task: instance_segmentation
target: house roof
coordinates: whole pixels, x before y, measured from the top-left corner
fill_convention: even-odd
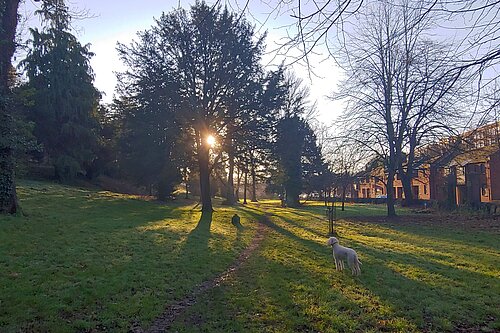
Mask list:
[[[428,163],[437,166],[462,165],[485,162],[490,155],[498,150],[499,135],[500,127],[500,120],[463,133],[457,136],[452,136],[442,139],[437,142],[427,144],[418,148],[416,152],[417,159],[424,163]],[[482,148],[476,148],[482,145]]]
[[[492,146],[481,147],[483,148],[476,149],[461,153],[457,155],[450,161],[449,166],[464,166],[468,164],[472,164],[481,163],[487,162],[488,158],[492,155],[499,151],[498,145],[490,145]]]

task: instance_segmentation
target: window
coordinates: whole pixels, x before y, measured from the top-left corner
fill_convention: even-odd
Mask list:
[[[481,174],[485,174],[485,165],[483,164],[480,165],[480,170]]]
[[[427,185],[424,185],[423,190],[424,194],[427,194]]]
[[[397,197],[398,199],[402,199],[404,198],[403,195],[403,189],[402,187],[398,187],[397,190]]]
[[[412,186],[412,191],[415,198],[418,199],[419,195],[419,186]]]
[[[481,194],[482,196],[486,196],[488,195],[488,191],[487,186],[486,184],[483,184],[481,190]]]

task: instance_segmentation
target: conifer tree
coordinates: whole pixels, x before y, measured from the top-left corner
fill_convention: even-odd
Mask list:
[[[97,125],[96,119],[97,105],[100,95],[93,84],[93,74],[89,61],[93,55],[89,50],[89,46],[83,46],[71,32],[70,25],[71,18],[66,5],[63,0],[49,0],[43,2],[41,9],[37,12],[41,17],[44,27],[41,31],[37,29],[30,29],[32,35],[31,48],[26,58],[22,63],[28,77],[30,86],[35,89],[34,105],[31,113],[32,119],[36,124],[35,133],[38,139],[44,146],[51,162],[55,167],[57,177],[61,180],[72,180],[79,174],[85,174],[95,158],[95,153],[97,141],[95,132]]]

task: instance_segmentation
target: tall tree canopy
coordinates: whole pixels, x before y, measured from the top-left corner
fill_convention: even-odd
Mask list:
[[[400,0],[397,6],[387,1],[372,2],[365,10],[356,14],[360,28],[360,32],[348,34],[344,62],[347,74],[338,96],[347,100],[348,104],[344,116],[345,136],[374,154],[384,161],[387,174],[387,193],[388,215],[395,216],[393,183],[396,172],[401,176],[405,190],[406,199],[412,200],[411,177],[413,172],[415,151],[417,146],[450,129],[451,120],[457,120],[457,114],[453,108],[458,96],[460,73],[454,70],[455,66],[451,52],[447,47],[429,39],[428,34],[433,23],[430,16],[423,16],[421,12],[422,8],[412,6],[412,1]]]
[[[97,105],[100,95],[93,85],[93,74],[89,61],[93,54],[89,50],[89,46],[82,46],[71,32],[68,9],[63,0],[43,1],[41,8],[37,13],[41,16],[44,27],[41,31],[35,28],[30,30],[32,35],[31,48],[22,65],[26,71],[29,81],[29,86],[35,89],[34,104],[31,114],[31,119],[36,123],[35,134],[43,145],[56,169],[56,174],[60,180],[72,180],[78,173],[86,174],[94,159],[97,140],[95,134]]]
[[[304,117],[315,107],[308,104],[309,92],[306,86],[304,86],[300,80],[289,74],[284,80],[283,102],[280,109],[280,114],[277,121],[274,133],[274,138],[275,142],[273,152],[275,158],[278,162],[279,168],[276,173],[278,175],[277,180],[281,184],[284,191],[286,206],[295,207],[299,205],[299,195],[305,190],[310,190],[313,185],[327,172],[327,167],[323,160],[320,147],[318,147],[316,135],[307,121]]]
[[[133,84],[138,84],[143,78],[149,80],[150,76],[159,74],[146,68],[140,62],[148,62],[152,58],[161,59],[162,65],[164,88],[176,94],[178,98],[177,105],[168,105],[173,121],[178,122],[185,132],[193,136],[200,179],[201,199],[203,212],[212,212],[210,185],[210,145],[207,141],[208,136],[215,136],[223,143],[231,131],[230,125],[241,110],[241,94],[258,79],[261,72],[259,61],[263,50],[263,38],[256,38],[253,29],[245,19],[217,6],[211,7],[203,2],[198,2],[188,11],[179,9],[161,16],[152,28],[139,35],[140,40],[129,46],[119,45],[119,52],[126,61],[130,61],[142,71],[128,71],[122,74],[122,78]],[[148,42],[155,47],[146,47]],[[166,83],[175,82],[175,87]]]

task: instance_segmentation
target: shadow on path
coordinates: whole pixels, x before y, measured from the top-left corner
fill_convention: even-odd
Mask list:
[[[211,280],[206,281],[195,287],[191,293],[184,298],[175,303],[168,305],[160,316],[155,319],[149,328],[145,330],[138,326],[130,328],[129,332],[138,333],[152,333],[167,332],[175,320],[191,306],[196,304],[198,297],[204,293],[214,288],[219,286],[234,275],[237,271],[248,259],[260,245],[265,237],[266,231],[266,226],[269,222],[266,217],[261,215],[256,233],[250,244],[226,270]],[[205,241],[207,245],[210,234],[210,228],[212,220],[212,213],[203,213],[197,226],[189,235],[186,243],[186,247],[190,246],[189,242],[194,242]]]

